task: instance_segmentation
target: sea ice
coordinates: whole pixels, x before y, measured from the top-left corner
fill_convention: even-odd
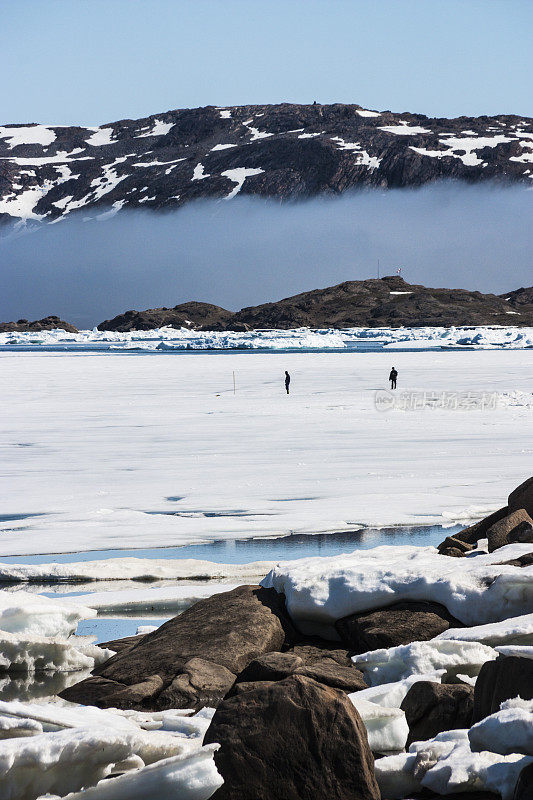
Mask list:
[[[76,643],[76,636],[69,640],[21,633],[13,634],[0,630],[0,672],[7,672],[11,674],[53,671],[54,672],[72,672],[89,669],[109,658],[114,654],[111,650],[102,648],[84,642]]]
[[[498,653],[490,647],[474,642],[432,640],[427,642],[416,642],[406,645],[372,651],[351,657],[353,662],[357,668],[363,672],[366,681],[372,686],[406,679],[415,674],[424,674],[445,670],[447,676],[456,677],[458,672],[463,672],[467,675],[477,675],[484,663],[497,658]]]
[[[34,635],[44,637],[61,637],[66,638],[76,630],[78,622],[82,619],[90,619],[96,617],[96,611],[81,604],[72,603],[62,599],[52,599],[25,592],[8,593],[0,590],[0,631],[21,635]]]
[[[533,700],[524,700],[517,698],[503,702],[499,711],[485,718],[470,728],[468,735],[472,751],[489,751],[506,755],[513,753],[520,753],[533,756]]]
[[[439,635],[433,640],[450,640],[477,641],[493,647],[501,645],[533,645],[533,614],[526,614],[521,616],[510,618],[503,621],[467,628],[451,628]],[[529,580],[533,580],[533,575]]]
[[[404,749],[409,732],[409,728],[403,711],[396,707],[388,707],[363,699],[357,692],[348,696],[360,715],[366,728],[370,749],[375,752],[384,753],[398,751]]]

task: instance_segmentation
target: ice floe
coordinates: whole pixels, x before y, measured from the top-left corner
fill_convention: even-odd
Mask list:
[[[17,564],[0,563],[0,583],[33,582],[81,582],[111,580],[133,580],[142,581],[168,579],[173,580],[213,580],[227,578],[244,580],[265,575],[278,562],[268,561],[228,564],[192,559],[157,559],[126,557],[128,558],[110,558],[94,561],[77,561],[69,563]],[[69,603],[65,603],[72,614],[72,624],[79,619],[76,608]],[[10,600],[4,595],[3,603],[15,605],[17,601],[12,595]],[[31,598],[43,608],[41,601],[35,601],[35,595],[28,595],[21,599],[20,603]],[[0,605],[0,629],[2,626],[2,605]],[[47,615],[48,611],[45,603],[43,613]],[[21,597],[21,593],[17,593],[17,598]],[[51,607],[57,609],[58,605]]]
[[[208,583],[203,585],[193,585],[133,590],[111,591],[81,595],[72,599],[73,602],[78,600],[83,604],[97,610],[100,615],[116,613],[153,612],[171,614],[177,614],[199,600],[236,588],[237,584],[218,584]]]
[[[494,647],[501,645],[533,645],[533,614],[527,614],[507,619],[503,621],[473,627],[449,629],[443,633],[438,635],[435,640],[452,640],[475,641]],[[529,578],[533,581],[533,577]]]
[[[462,791],[492,791],[500,794],[503,800],[511,800],[518,777],[523,768],[533,762],[533,758],[516,753],[505,756],[487,751],[472,753],[468,737],[468,730],[453,730],[438,735],[429,741],[412,743],[408,752],[379,759],[375,763],[376,776],[383,796],[391,800],[408,797],[424,788],[443,794]]]
[[[49,636],[66,638],[75,632],[78,622],[82,619],[90,619],[96,616],[96,611],[81,604],[75,604],[62,599],[51,599],[22,591],[15,593],[0,592],[0,631],[21,635]]]
[[[533,756],[533,700],[524,700],[520,698],[515,698],[503,702],[499,711],[483,719],[471,727],[468,734],[471,749],[476,752],[485,751],[507,755],[514,753],[520,753]]]
[[[350,695],[350,699],[360,715],[366,728],[370,747],[373,752],[384,753],[403,750],[407,740],[409,730],[404,712],[397,707],[387,707],[381,704],[377,704],[362,697],[360,691]]]
[[[77,637],[67,640],[56,637],[37,636],[26,634],[13,634],[0,630],[0,673],[6,672],[11,675],[19,673],[52,672],[76,672],[82,670],[91,669],[113,655],[113,651],[85,642]]]
[[[366,681],[372,686],[403,680],[415,674],[425,674],[438,671],[444,671],[448,679],[457,678],[458,672],[472,677],[477,675],[485,662],[496,659],[499,654],[493,649],[477,642],[436,640],[424,642],[416,642],[386,649],[381,649],[354,656],[352,660],[357,668],[363,672]]]

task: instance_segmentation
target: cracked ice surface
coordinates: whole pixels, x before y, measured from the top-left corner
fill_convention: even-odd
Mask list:
[[[2,476],[3,514],[23,517],[1,521],[0,556],[101,549],[170,546],[212,540],[311,532],[356,530],[368,526],[467,523],[505,504],[508,493],[531,473],[531,448],[524,436],[532,414],[528,350],[489,350],[464,352],[231,354],[159,352],[152,356],[31,352],[2,354],[4,424],[0,436],[3,459],[9,466]],[[496,407],[485,411],[419,408],[379,413],[374,408],[374,390],[385,385],[392,363],[399,369],[401,391],[482,391],[510,394]],[[283,369],[289,369],[293,378],[290,398],[284,394]],[[237,391],[234,396],[231,372],[235,371]],[[66,566],[56,565],[57,578]]]

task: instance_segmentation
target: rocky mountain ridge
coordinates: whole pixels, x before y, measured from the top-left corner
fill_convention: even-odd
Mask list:
[[[99,330],[119,331],[146,330],[168,325],[175,328],[185,327],[201,330],[234,330],[239,331],[264,328],[287,329],[302,327],[318,328],[451,326],[474,325],[508,325],[533,326],[533,288],[523,288],[500,296],[461,289],[429,288],[419,285],[409,284],[399,276],[387,276],[380,279],[344,282],[335,286],[306,292],[275,302],[244,308],[235,313],[207,303],[186,303],[170,308],[150,309],[146,311],[129,311],[97,325]]]
[[[418,114],[368,110],[354,104],[306,105],[286,104],[178,109],[136,120],[123,120],[96,127],[59,126],[34,124],[0,126],[0,222],[57,221],[82,208],[84,214],[114,213],[123,208],[175,209],[191,201],[208,198],[229,200],[240,194],[285,200],[303,199],[319,195],[337,195],[362,187],[394,188],[419,186],[446,178],[471,183],[491,180],[506,183],[529,183],[533,177],[533,119],[510,115],[487,117],[431,118]]]

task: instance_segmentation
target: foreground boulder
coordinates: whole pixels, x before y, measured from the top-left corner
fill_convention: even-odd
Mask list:
[[[533,699],[533,660],[528,658],[514,656],[500,657],[498,659],[485,663],[481,669],[475,684],[472,724],[500,710],[500,706],[503,701],[514,698],[518,696],[525,700]]]
[[[284,597],[273,590],[255,586],[241,586],[236,589],[201,600],[181,614],[118,653],[95,670],[93,676],[65,690],[61,695],[64,699],[106,707],[158,709],[191,707],[196,708],[209,704],[216,704],[226,693],[239,673],[254,659],[268,652],[282,649],[293,637],[293,630],[285,609]]]
[[[409,735],[407,741],[407,748],[413,741],[426,741],[443,732],[456,729],[470,728],[472,720],[474,691],[473,687],[459,684],[443,684],[426,681],[418,681],[412,685],[401,704],[400,708],[404,711],[409,729]]]
[[[380,795],[374,774],[373,761],[364,725],[356,709],[342,692],[322,685],[307,677],[293,675],[281,681],[256,685],[249,690],[224,699],[219,705],[204,739],[204,744],[217,742],[221,747],[215,755],[215,763],[225,783],[213,796],[216,800],[378,800]]]
[[[533,542],[533,521],[525,509],[520,508],[512,512],[499,520],[490,527],[487,532],[488,546],[488,551],[492,552],[508,544],[518,542]]]
[[[343,642],[357,654],[384,648],[388,648],[411,643],[415,641],[427,641],[452,627],[463,627],[462,623],[455,619],[444,606],[437,603],[421,601],[403,601],[387,607],[367,612],[350,615],[336,621],[335,627]]]

